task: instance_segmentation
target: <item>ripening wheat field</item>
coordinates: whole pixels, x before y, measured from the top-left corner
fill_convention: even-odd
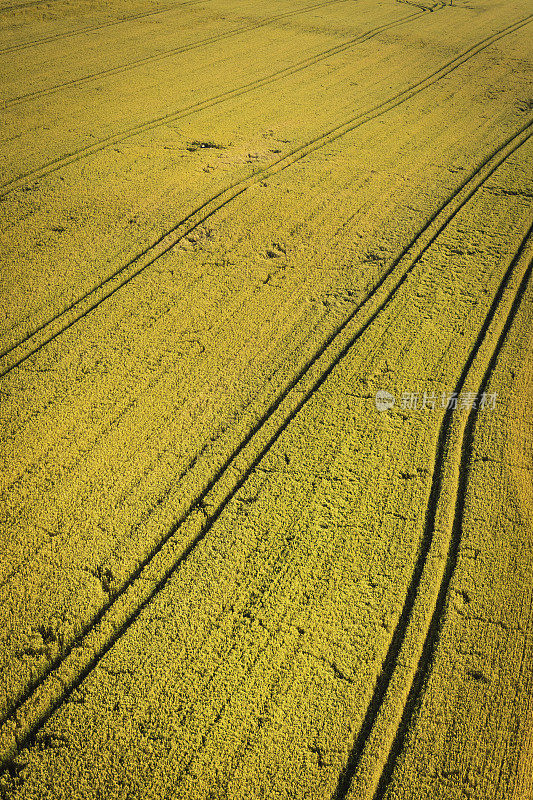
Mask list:
[[[533,8],[528,0],[454,0],[426,5],[408,0],[0,0],[0,798],[8,800],[533,800]]]

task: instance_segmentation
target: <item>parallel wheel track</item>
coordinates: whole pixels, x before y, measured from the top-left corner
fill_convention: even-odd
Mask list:
[[[4,359],[13,352],[29,346],[28,350],[0,369],[0,378],[5,376],[79,321],[172,249],[186,236],[205,221],[253,186],[282,171],[311,153],[346,135],[367,122],[386,113],[407,101],[458,68],[477,54],[505,36],[530,23],[533,19],[532,14],[497,33],[485,38],[429,75],[388,99],[336,126],[325,133],[296,148],[280,158],[264,169],[251,174],[246,178],[231,185],[203,203],[150,245],[102,281],[46,321],[0,352],[0,359]],[[46,333],[46,329],[58,322],[58,329]],[[41,342],[35,341],[39,334],[45,334]]]
[[[414,677],[399,725],[386,762],[380,776],[373,800],[383,800],[387,787],[390,782],[397,759],[404,746],[405,737],[419,703],[425,683],[434,662],[436,648],[444,614],[451,581],[456,568],[459,550],[461,544],[465,502],[470,464],[474,441],[474,432],[478,409],[474,407],[470,412],[466,425],[461,447],[460,472],[452,532],[448,554],[444,573],[420,658],[415,670]],[[503,328],[479,387],[478,395],[487,390],[491,376],[533,274],[533,258],[528,263]],[[527,245],[531,243],[533,228],[532,224],[515,257],[499,293],[498,302],[510,277],[513,269],[525,251]]]
[[[36,169],[26,172],[0,185],[0,198],[4,197],[16,190],[69,165],[128,139],[232,99],[294,74],[325,59],[330,58],[391,28],[417,18],[424,12],[419,12],[367,31],[351,40],[283,69],[242,85],[143,123],[131,127],[110,136],[103,138],[92,144],[61,156]],[[438,7],[444,7],[443,3]],[[194,46],[200,46],[197,42]]]
[[[30,41],[8,46],[0,49],[0,55],[1,55],[44,44],[54,41],[100,30],[104,28],[121,24],[131,21],[164,13],[179,7],[208,2],[208,0],[186,0],[183,2],[179,2],[170,6],[149,11],[122,17],[117,20],[112,20],[101,24],[63,33],[56,34]],[[13,7],[0,9],[0,11],[14,10],[23,6],[11,6]],[[44,2],[47,0],[37,0],[35,4]]]
[[[453,455],[453,447],[450,443],[452,427],[458,412],[451,409],[446,409],[439,431],[431,486],[422,541],[403,607],[380,672],[367,712],[344,771],[340,776],[332,800],[345,800],[361,763],[365,748],[375,726],[400,660],[401,651],[411,626],[417,625],[412,620],[415,602],[427,567],[428,557],[435,537],[436,519],[444,492],[445,464]],[[411,668],[409,691],[396,729],[392,735],[384,762],[374,780],[373,800],[383,800],[392,777],[395,765],[404,745],[407,732],[420,701],[428,675],[432,667],[451,580],[455,570],[462,534],[462,524],[468,479],[469,462],[473,444],[473,432],[478,410],[473,406],[468,416],[460,443],[460,462],[458,482],[455,488],[455,506],[445,563],[417,663]],[[486,390],[493,370],[533,272],[533,259],[531,253],[533,226],[532,222],[504,274],[476,340],[466,360],[454,390],[458,396],[465,386],[474,363],[487,339],[502,304],[502,299],[515,271],[523,260],[529,259],[496,342],[491,353],[477,392],[478,396]]]
[[[188,508],[112,598],[65,649],[61,656],[19,697],[3,720],[0,735],[0,765],[7,768],[16,752],[29,743],[51,715],[83,681],[201,542],[224,510],[286,428],[367,329],[388,305],[418,261],[449,223],[500,165],[533,134],[533,120],[493,152],[433,215],[392,264],[371,292],[346,318],[271,403],[233,452],[193,499]],[[173,546],[186,522],[193,520],[192,515],[202,509],[205,518],[198,530],[190,533],[188,542],[176,559]],[[160,577],[142,580],[148,569]],[[207,515],[204,502],[208,497],[213,513]]]
[[[296,14],[300,14],[309,9],[302,9],[273,17],[258,24],[250,25],[193,42],[187,44],[137,59],[124,64],[60,83],[45,89],[41,89],[4,100],[4,107],[46,96],[67,88],[81,86],[104,76],[117,75],[153,61],[158,61],[203,47],[257,28],[261,28],[278,19]],[[423,12],[408,16],[391,23],[384,24],[356,36],[340,45],[331,47],[315,56],[305,59],[290,67],[273,73],[257,81],[252,81],[242,87],[221,94],[203,101],[210,104],[218,97],[226,98],[227,93],[234,97],[233,93],[245,88],[257,88],[269,82],[275,78],[293,74],[303,68],[318,63],[324,59],[329,58],[375,36],[379,33],[409,20],[417,19]],[[341,0],[330,0],[326,5]],[[164,119],[168,122],[171,121],[167,115]],[[311,10],[321,6],[310,6]],[[205,105],[198,103],[194,108],[199,105],[203,108]],[[143,130],[147,129],[142,125]],[[144,123],[149,125],[154,123]]]

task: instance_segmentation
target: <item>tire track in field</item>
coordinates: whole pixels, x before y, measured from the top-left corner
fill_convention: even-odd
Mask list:
[[[0,378],[5,376],[94,310],[103,302],[171,250],[186,236],[205,221],[253,186],[282,171],[311,153],[337,140],[369,121],[378,117],[399,106],[452,72],[498,40],[529,24],[533,19],[531,14],[472,46],[437,70],[388,99],[377,104],[291,151],[260,171],[253,172],[247,177],[222,190],[186,216],[153,243],[84,294],[0,353],[0,361],[27,345],[31,348],[0,369]],[[57,322],[58,329],[47,334],[45,330]],[[40,334],[45,335],[41,342],[31,342]]]
[[[385,765],[381,773],[373,800],[383,800],[386,789],[389,783],[398,757],[403,748],[406,734],[423,691],[425,681],[432,667],[441,624],[444,614],[450,583],[456,568],[462,537],[462,530],[470,464],[474,443],[474,430],[479,408],[471,408],[467,421],[461,445],[459,476],[451,538],[443,577],[420,658],[414,676],[400,722]],[[479,393],[486,391],[493,371],[533,274],[533,259],[531,257],[513,301],[511,309],[506,319],[479,388]],[[518,262],[525,251],[528,238],[530,245],[533,232],[533,224],[514,260],[514,265]]]
[[[154,54],[142,57],[128,63],[107,69],[49,87],[4,100],[4,107],[50,95],[65,88],[82,86],[91,81],[102,77],[120,74],[153,61],[161,60],[202,47],[239,34],[267,25],[281,17],[292,16],[309,9],[302,10],[275,16],[266,21],[241,28]],[[404,22],[421,16],[423,12],[412,14],[393,23],[384,24],[357,36],[340,45],[331,47],[315,56],[304,60],[284,70],[280,70],[265,78],[245,85],[254,88],[263,85],[262,81],[270,81],[275,75],[282,77],[286,74],[293,74],[306,66],[310,66],[347,49],[379,33]],[[344,0],[328,0],[327,5]],[[216,97],[224,97],[228,92]]]
[[[207,0],[185,0],[184,2],[180,2],[173,5],[158,9],[122,17],[117,20],[111,20],[101,24],[63,33],[59,33],[38,39],[8,46],[0,49],[0,55],[1,55],[54,41],[61,39],[92,32],[108,27],[139,19],[164,13],[180,7],[209,1]],[[43,2],[46,0],[38,0],[38,2]],[[1,10],[10,10],[5,8]],[[11,8],[19,8],[19,6]]]
[[[46,176],[62,168],[132,137],[222,103],[268,85],[330,58],[378,35],[383,32],[419,18],[423,12],[418,12],[368,30],[342,44],[329,48],[324,51],[264,77],[198,102],[184,108],[100,140],[93,144],[54,160],[42,167],[24,174],[0,186],[0,198],[4,197],[32,180]],[[10,347],[0,352],[1,358],[52,322],[49,320],[27,334]],[[4,337],[18,325],[3,331]],[[97,287],[93,287],[90,292],[95,291]],[[438,6],[444,7],[443,3]]]
[[[441,204],[432,216],[416,234],[411,241],[373,289],[372,293],[377,290],[392,268],[396,267],[399,262],[413,246],[416,241],[433,225],[434,221],[453,200],[461,197],[466,187],[469,191],[465,199],[465,203],[473,194],[493,173],[514,150],[517,140],[533,128],[533,123],[528,123],[493,151],[475,167],[474,171],[466,178],[448,199]],[[8,494],[36,465],[32,464],[10,484],[7,485],[0,495],[0,505],[5,502]],[[16,513],[18,508],[14,508],[11,513]],[[157,383],[158,377],[154,377],[153,381]],[[514,149],[509,152],[510,146]],[[152,380],[148,385],[152,386]],[[283,367],[281,365],[277,371]]]
[[[477,188],[469,192],[468,196],[462,200],[459,206],[450,215],[447,220],[432,237],[410,266],[406,272],[401,278],[394,290],[394,295],[397,289],[414,267],[421,257],[434,242],[440,234],[466,203],[502,163],[506,159],[502,159],[483,179],[477,187]],[[354,337],[339,359],[333,364],[324,377],[325,380],[351,347],[368,326],[392,299],[392,293],[370,321],[364,324],[364,328]],[[224,712],[228,701],[224,701],[218,710],[214,719],[210,722],[206,731],[202,738],[202,744],[201,749],[206,740],[208,735],[215,726]],[[286,425],[283,426],[283,431],[287,427],[301,409],[311,397],[319,386],[313,388],[291,416]],[[259,464],[273,442],[270,442],[254,463],[250,470],[246,475],[243,482],[244,483]],[[205,683],[202,683],[201,689],[205,692],[210,684],[215,679],[218,669],[218,667],[211,672],[205,674],[206,679]],[[247,677],[252,672],[255,664],[261,655],[263,650],[272,639],[272,634],[263,647],[257,654],[246,670]],[[181,778],[189,769],[194,760],[197,758],[199,751],[195,751],[187,763],[180,769],[179,778]],[[254,597],[254,602],[263,601],[265,596],[269,593],[271,587],[270,583],[267,589]],[[516,146],[512,151],[513,152],[533,135],[533,130],[529,135]],[[225,660],[230,654],[236,646],[234,642],[225,654]],[[185,724],[187,717],[187,711],[181,719],[180,724]],[[284,558],[282,553],[276,559],[276,564]],[[245,610],[240,612],[243,616],[247,616]],[[271,634],[279,632],[280,626]],[[227,502],[235,498],[234,494]],[[509,152],[506,157],[507,158],[512,154]],[[244,485],[240,483],[239,488]],[[215,513],[218,515],[218,508]],[[217,619],[223,615],[221,613]],[[78,684],[75,688],[80,688]],[[384,800],[380,796],[379,800]],[[320,385],[323,382],[321,378]],[[276,440],[279,434],[276,434]]]
[[[438,517],[445,486],[446,463],[454,460],[453,426],[459,416],[459,411],[450,408],[445,411],[439,431],[422,541],[403,607],[386,655],[360,731],[343,772],[340,777],[332,800],[344,800],[348,797],[352,783],[358,772],[364,752],[385,702],[392,681],[399,666],[403,647],[412,627],[421,624],[414,619],[415,606],[428,566],[429,557],[437,539]],[[473,431],[478,409],[473,406],[459,435],[459,461],[453,518],[445,547],[447,551],[423,643],[416,664],[412,665],[407,675],[408,693],[399,713],[396,728],[386,746],[383,763],[378,764],[379,773],[373,777],[372,800],[383,800],[415,711],[424,690],[424,684],[432,666],[451,579],[455,570],[462,534],[462,522],[468,479],[469,461],[473,443]],[[505,310],[501,308],[504,295],[514,274],[524,261],[528,262],[522,269],[522,277],[512,299],[500,333],[488,357],[488,364],[478,385],[477,396],[485,391],[499,354],[510,329],[533,271],[533,224],[532,222],[503,276],[476,340],[466,360],[454,390],[458,396],[469,379],[474,364],[487,340],[497,335],[498,316]]]
[[[493,300],[482,326],[473,350],[469,353],[467,361],[455,390],[459,394],[464,387],[464,381],[468,377],[468,373],[480,347],[486,338],[485,333],[491,324],[513,272],[514,268],[528,246],[532,249],[533,237],[533,222],[523,238],[517,251],[513,257]],[[528,125],[530,132],[514,146],[512,150],[496,164],[492,166],[489,173],[485,175],[475,188],[469,191],[467,196],[462,199],[460,203],[424,246],[406,271],[401,277],[393,292],[379,308],[377,313],[366,323],[358,334],[350,341],[349,349],[361,335],[389,303],[392,297],[419,260],[421,256],[425,253],[456,215],[502,164],[506,159],[527,141],[533,134],[533,122]],[[381,779],[379,789],[371,800],[384,800],[387,787],[397,758],[401,750],[409,722],[410,717],[416,709],[420,693],[429,669],[429,660],[421,658],[414,673],[416,682],[416,690],[410,696],[410,704],[404,711],[401,725],[388,761],[386,766],[388,771]],[[453,555],[453,561],[447,576],[446,589],[441,589],[442,596],[441,603],[437,605],[440,611],[436,620],[431,620],[434,626],[433,637],[430,644],[426,641],[424,647],[431,648],[431,657],[437,640],[439,621],[442,616],[448,587],[455,567],[459,545],[459,539]],[[533,270],[533,257],[519,286],[518,294],[513,301],[513,318],[520,303],[520,299],[524,292]],[[209,734],[214,728],[221,717],[228,703],[226,699],[218,710],[214,719],[210,722],[202,739],[201,751]],[[257,661],[268,644],[281,629],[281,624],[270,636],[246,669],[246,676],[251,674]],[[309,393],[291,416],[288,425],[323,382],[322,378],[319,384]],[[206,675],[206,682],[201,685],[201,689],[205,692],[217,675],[218,667]],[[186,774],[200,751],[195,751],[189,760],[179,772],[179,778]],[[248,473],[245,480],[250,476],[270,448],[270,442]],[[271,587],[269,583],[269,587],[254,597],[254,603],[263,602],[265,597],[269,594]],[[477,392],[478,396],[486,389],[490,375],[488,371],[480,384]],[[344,800],[350,787],[347,785],[341,795],[338,788],[331,800]],[[347,353],[347,347],[338,360],[327,371],[324,380]],[[224,655],[226,660],[237,645],[233,643]],[[440,434],[439,441],[446,442],[447,432]],[[512,320],[507,319],[504,327],[507,331],[512,324]],[[187,717],[186,711],[179,724],[185,724]],[[276,563],[282,561],[284,550],[276,559]],[[497,354],[493,354],[491,364],[496,361]],[[477,414],[477,409],[473,408],[470,415]],[[466,495],[466,487],[461,496],[463,500]],[[246,610],[239,612],[247,618]],[[505,338],[502,334],[499,339],[499,343]],[[365,300],[354,313],[368,301]],[[405,255],[405,249],[399,259]],[[423,671],[423,660],[426,672]],[[427,519],[430,512],[428,506]],[[383,670],[379,675],[383,677]],[[413,602],[416,595],[416,591],[413,597]],[[224,615],[220,614],[217,620]],[[412,578],[410,586],[414,583]],[[471,182],[472,176],[467,182]],[[283,430],[288,426],[284,425]]]
[[[84,627],[73,641],[67,644],[62,654],[21,695],[2,720],[0,732],[0,766],[6,767],[19,749],[28,744],[52,714],[86,678],[103,657],[128,629],[205,537],[218,518],[284,431],[362,335],[389,304],[419,260],[456,215],[500,165],[533,135],[533,120],[487,158],[448,200],[441,205],[402,251],[366,298],[359,303],[300,370],[279,392],[259,418],[251,419],[249,428],[238,445],[191,500],[176,522],[107,603]],[[181,529],[192,523],[192,529],[188,534]],[[214,509],[209,515],[205,508],[206,502]],[[176,546],[181,550],[179,556],[174,555]]]
[[[9,6],[0,6],[0,13],[8,11],[15,11],[19,9],[40,5],[46,2],[50,2],[50,0],[27,0],[29,1],[18,4]]]
[[[103,138],[94,143],[57,158],[38,168],[24,173],[0,185],[0,199],[30,183],[102,150],[143,133],[237,97],[275,81],[287,77],[320,61],[329,58],[390,28],[419,17],[423,12],[419,12],[368,31],[344,44],[332,47],[325,51],[288,67],[242,85],[205,99],[185,107]],[[439,8],[444,7],[444,3],[440,3]]]

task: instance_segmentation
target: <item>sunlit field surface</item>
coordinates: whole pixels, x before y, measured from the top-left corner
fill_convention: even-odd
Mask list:
[[[432,3],[389,0],[0,0],[0,797],[4,800],[529,800],[533,799],[533,10],[529,0],[456,0]]]

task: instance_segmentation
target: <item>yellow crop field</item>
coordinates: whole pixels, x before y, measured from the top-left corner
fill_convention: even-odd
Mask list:
[[[0,0],[0,799],[12,800],[533,800],[533,7],[520,0]]]

